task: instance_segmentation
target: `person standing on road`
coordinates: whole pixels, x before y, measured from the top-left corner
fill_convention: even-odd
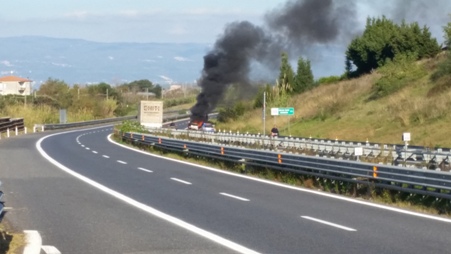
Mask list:
[[[271,137],[278,137],[279,133],[279,131],[276,125],[274,125],[274,126],[271,130]]]

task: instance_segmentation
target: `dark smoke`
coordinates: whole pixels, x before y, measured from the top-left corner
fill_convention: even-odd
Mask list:
[[[257,61],[271,68],[279,65],[280,55],[283,51],[301,53],[305,52],[315,44],[324,44],[336,42],[352,32],[352,22],[356,19],[354,1],[310,0],[288,1],[282,8],[271,11],[265,17],[266,27],[258,27],[246,21],[232,23],[227,26],[223,34],[216,42],[213,49],[204,57],[204,66],[199,84],[203,91],[198,95],[196,105],[191,109],[192,115],[192,120],[205,120],[205,116],[213,110],[221,99],[227,87],[233,83],[239,83],[245,85],[249,84],[249,77],[251,63]]]

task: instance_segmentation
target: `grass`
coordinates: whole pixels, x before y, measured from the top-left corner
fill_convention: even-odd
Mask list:
[[[271,117],[267,108],[266,130],[267,135],[274,124],[278,125],[281,135],[291,135],[296,136],[358,141],[363,142],[367,140],[371,142],[397,144],[402,143],[401,136],[403,132],[411,132],[412,140],[409,144],[431,147],[451,147],[451,137],[447,126],[451,125],[451,89],[442,89],[438,92],[430,93],[441,83],[433,83],[429,78],[432,71],[429,66],[434,66],[443,61],[443,57],[421,61],[420,65],[429,72],[425,75],[420,75],[398,91],[378,99],[371,99],[373,86],[378,81],[382,74],[375,72],[359,78],[331,84],[324,84],[309,91],[290,98],[289,105],[295,108],[295,113],[293,117],[283,116]],[[243,116],[234,121],[216,124],[216,129],[246,132],[263,132],[263,124],[261,116],[261,109],[247,111]]]
[[[10,227],[3,221],[0,224],[0,254],[19,254],[25,245],[26,242],[24,234],[21,233],[9,232]]]

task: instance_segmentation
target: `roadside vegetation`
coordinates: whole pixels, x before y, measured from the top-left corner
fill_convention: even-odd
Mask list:
[[[86,85],[76,85],[70,86],[61,80],[49,78],[30,96],[20,96],[14,95],[0,96],[0,117],[24,118],[25,124],[29,129],[35,124],[59,123],[59,109],[66,109],[67,117],[67,122],[75,122],[116,117],[131,115],[137,115],[138,111],[138,105],[140,100],[151,100],[156,99],[164,101],[164,107],[168,110],[187,109],[194,105],[198,90],[191,88],[178,89],[181,91],[169,91],[162,97],[162,89],[160,85],[155,85],[148,80],[140,80],[115,86],[105,83]],[[146,93],[152,93],[150,96]]]

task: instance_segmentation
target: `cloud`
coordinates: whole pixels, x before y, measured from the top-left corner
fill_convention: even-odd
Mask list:
[[[110,60],[114,60],[114,57],[112,56],[108,56],[109,61]]]
[[[0,62],[0,63],[4,65],[4,66],[11,67],[14,65],[12,64],[7,60],[4,60]]]
[[[177,56],[173,58],[177,61],[184,62],[193,61],[191,60],[190,59],[179,56]]]
[[[63,63],[59,63],[53,62],[51,64],[55,66],[61,67],[65,68],[63,67],[71,67],[71,65]]]
[[[173,82],[174,81],[170,78],[166,76],[162,75],[158,76],[165,81],[163,82],[166,82],[168,84],[172,84]]]

